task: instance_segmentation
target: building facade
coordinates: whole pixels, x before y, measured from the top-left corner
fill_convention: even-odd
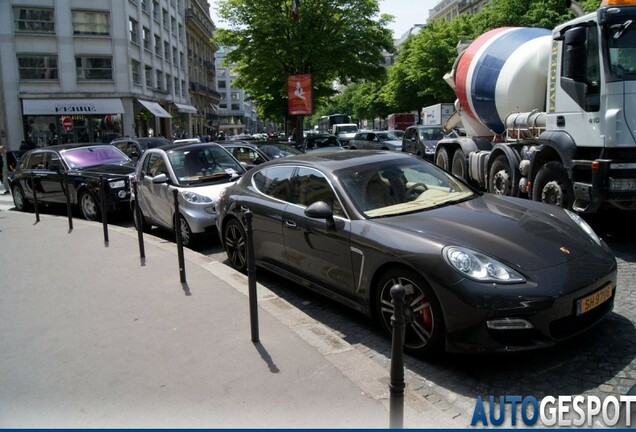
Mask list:
[[[187,48],[189,84],[190,100],[196,111],[191,112],[191,135],[216,135],[219,131],[214,121],[218,118],[216,114],[220,100],[220,95],[216,89],[215,55],[217,48],[211,39],[216,28],[210,16],[210,6],[207,0],[187,0],[187,7],[185,12],[186,24]]]
[[[224,63],[227,48],[222,46],[217,49],[215,60],[217,68],[217,88],[220,95],[220,99],[218,113],[218,130],[228,136],[246,134],[251,134],[262,131],[258,129],[257,122],[256,109],[248,99],[245,91],[233,86],[233,82],[237,77],[230,67]]]
[[[190,103],[186,27],[186,0],[2,0],[0,4],[0,85],[4,115],[0,119],[0,136],[4,135],[8,149],[17,149],[24,142],[32,147],[71,142],[106,142],[116,136],[159,136],[172,137],[174,128],[192,131],[192,117],[199,111]]]

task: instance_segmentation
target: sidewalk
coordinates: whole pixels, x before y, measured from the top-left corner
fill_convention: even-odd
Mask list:
[[[260,343],[251,343],[246,277],[225,265],[195,252],[185,249],[187,283],[181,284],[175,244],[144,235],[146,260],[140,260],[137,233],[131,229],[109,225],[109,242],[105,245],[102,224],[73,219],[74,230],[69,232],[67,218],[42,214],[36,225],[34,214],[0,209],[0,274],[3,297],[0,307],[0,428],[387,428],[389,424],[389,373],[326,328],[258,284]],[[429,402],[406,389],[405,428],[463,428]],[[2,202],[10,201],[10,195],[3,195]]]

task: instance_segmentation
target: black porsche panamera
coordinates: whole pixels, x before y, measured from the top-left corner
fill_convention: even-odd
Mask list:
[[[232,267],[246,270],[246,243],[245,210],[251,210],[255,265],[275,272],[377,319],[385,330],[390,333],[393,310],[389,289],[398,282],[407,289],[405,349],[420,355],[446,350],[453,351],[515,351],[548,346],[588,329],[612,311],[617,279],[617,261],[609,248],[577,214],[552,206],[527,200],[481,193],[437,166],[407,154],[381,151],[349,151],[311,154],[272,161],[254,168],[223,193],[218,204],[217,228]]]

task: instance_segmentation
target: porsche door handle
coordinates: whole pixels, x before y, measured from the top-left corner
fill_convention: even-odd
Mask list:
[[[297,229],[297,225],[294,221],[286,219],[284,222],[286,227],[288,228]]]

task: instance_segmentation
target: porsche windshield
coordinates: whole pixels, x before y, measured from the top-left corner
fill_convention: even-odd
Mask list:
[[[464,200],[471,199],[477,196],[472,189],[434,165],[417,159],[388,161],[384,165],[361,166],[339,171],[335,174],[340,178],[346,191],[359,209],[369,218],[397,215],[453,204]]]

